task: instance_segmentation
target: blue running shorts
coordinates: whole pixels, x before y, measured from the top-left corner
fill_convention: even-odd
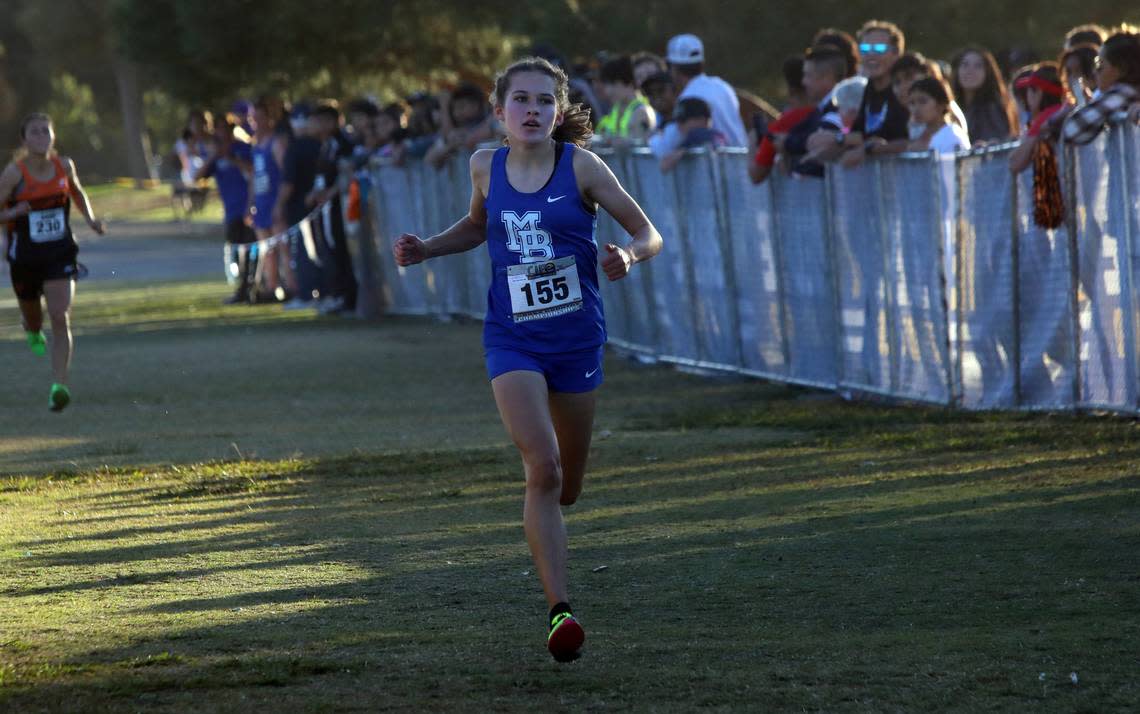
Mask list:
[[[604,346],[579,351],[547,354],[534,353],[511,348],[490,348],[485,351],[488,376],[492,380],[505,373],[513,371],[532,371],[544,374],[550,392],[581,393],[592,391],[599,387],[604,379],[602,367]]]

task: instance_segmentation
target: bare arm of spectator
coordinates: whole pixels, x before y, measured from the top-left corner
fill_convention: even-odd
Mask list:
[[[454,151],[449,141],[448,142],[442,133],[431,146],[425,155],[424,160],[430,165],[437,169],[441,168]]]
[[[832,161],[843,155],[845,138],[841,132],[829,129],[819,129],[809,136],[806,143],[808,157],[820,161]]]
[[[1009,162],[1010,170],[1017,175],[1027,169],[1033,162],[1034,152],[1037,144],[1040,140],[1040,136],[1027,136],[1022,137],[1022,138],[1017,148],[1012,151],[1009,158]]]
[[[661,158],[659,165],[662,173],[670,173],[683,158],[685,154],[685,149],[678,148],[670,152]]]
[[[662,130],[655,133],[649,137],[648,144],[650,149],[658,159],[662,159],[673,150],[679,147],[683,140],[678,128],[676,122],[670,122],[664,126]]]
[[[467,132],[463,142],[463,147],[470,151],[474,151],[479,144],[489,141],[495,138],[495,120],[493,115],[488,115],[481,123]]]
[[[773,166],[760,164],[755,161],[749,161],[748,168],[749,177],[753,184],[759,184],[764,182],[770,176]]]

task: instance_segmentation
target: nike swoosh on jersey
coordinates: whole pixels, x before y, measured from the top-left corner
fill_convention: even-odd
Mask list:
[[[585,374],[585,378],[589,379],[590,378],[601,368],[595,368],[594,370],[586,372]]]
[[[557,197],[547,197],[547,203],[552,203],[562,199],[563,198],[565,198],[565,194]]]

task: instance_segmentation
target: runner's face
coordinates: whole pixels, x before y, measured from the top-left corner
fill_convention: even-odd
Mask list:
[[[24,145],[30,153],[38,155],[46,155],[52,148],[55,138],[54,130],[50,122],[42,120],[33,120],[26,126],[24,134]]]
[[[562,115],[557,106],[555,79],[541,72],[519,72],[512,77],[507,91],[504,105],[496,108],[496,114],[505,126],[508,136],[512,142],[537,143],[548,140],[556,127],[562,123]]]

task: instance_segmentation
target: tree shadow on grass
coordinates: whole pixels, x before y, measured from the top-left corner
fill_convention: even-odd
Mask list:
[[[945,682],[924,686],[901,676],[912,660],[938,656],[960,686],[968,668],[1012,656],[1000,630],[1024,638],[1059,615],[1089,630],[1084,635],[1066,629],[1070,641],[1037,636],[1049,657],[1071,656],[1101,637],[1100,651],[1088,656],[1106,680],[1095,702],[1111,704],[1127,688],[1113,628],[1095,622],[1135,598],[1138,585],[1121,574],[1140,546],[1125,526],[1140,517],[1140,477],[1112,469],[1112,455],[1063,455],[1012,466],[973,456],[966,472],[916,471],[922,456],[881,459],[871,480],[851,482],[852,475],[823,464],[828,454],[814,449],[730,459],[722,467],[668,451],[653,465],[613,444],[599,448],[597,470],[614,474],[587,485],[587,496],[570,517],[573,588],[591,629],[591,659],[567,678],[590,675],[587,689],[569,694],[516,686],[546,671],[540,652],[542,608],[519,525],[520,486],[511,453],[431,455],[421,471],[414,457],[311,461],[273,494],[243,496],[245,510],[188,526],[204,537],[45,555],[28,560],[30,567],[148,563],[193,555],[248,553],[246,562],[207,567],[147,569],[124,580],[94,577],[83,584],[10,589],[8,596],[29,597],[70,592],[141,589],[121,616],[165,619],[145,639],[76,651],[65,663],[96,670],[32,686],[17,695],[32,703],[78,693],[101,706],[123,704],[142,694],[197,690],[206,701],[222,701],[237,688],[300,686],[320,703],[339,687],[386,694],[395,702],[423,702],[427,690],[452,703],[508,709],[538,702],[586,705],[591,695],[616,704],[689,708],[717,691],[724,707],[748,707],[748,682],[762,681],[774,700],[810,706],[812,685],[859,698],[856,673],[874,658],[908,703],[943,702]],[[266,571],[261,583],[242,592],[148,603],[147,586],[242,572]],[[126,491],[115,498],[136,508],[226,497],[165,487]],[[289,573],[329,563],[352,567],[353,577],[324,583]],[[93,534],[93,543],[163,535],[162,527],[124,527]],[[984,685],[972,695],[1037,708],[1032,688],[1014,687],[1005,700]],[[829,649],[845,675],[813,663],[811,649]],[[157,669],[129,665],[166,651],[179,661]],[[213,623],[186,627],[170,617],[213,612]],[[484,656],[474,665],[456,654],[469,651],[476,636]],[[304,546],[306,553],[272,555],[272,543]],[[1090,605],[1088,591],[1064,585],[1084,578],[1101,595]],[[702,675],[701,660],[720,662],[717,673]],[[796,488],[809,474],[820,486]]]

